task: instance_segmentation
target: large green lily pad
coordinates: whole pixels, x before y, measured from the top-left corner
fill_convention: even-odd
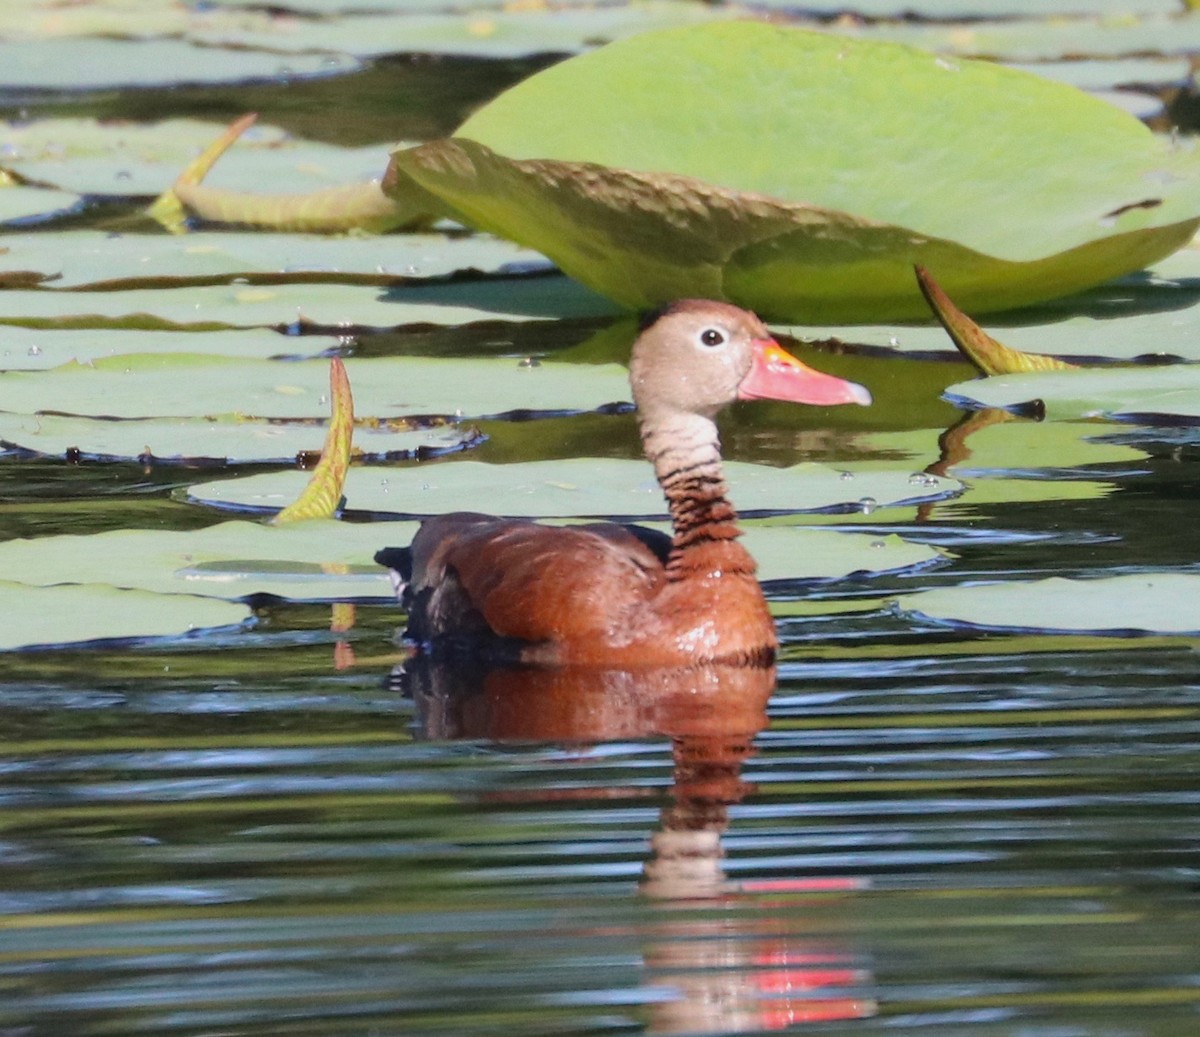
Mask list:
[[[1094,579],[1051,578],[1046,580],[965,585],[904,596],[897,601],[902,609],[937,621],[980,628],[1121,634],[1134,633],[1200,634],[1200,575],[1193,573],[1146,573]]]
[[[401,200],[411,184],[438,197],[465,222],[535,248],[580,280],[627,306],[641,307],[686,294],[732,299],[770,317],[804,322],[922,318],[928,312],[912,280],[912,263],[927,266],[964,309],[979,313],[1064,294],[1154,262],[1186,242],[1200,222],[1200,164],[1133,118],[1074,89],[992,64],[946,59],[913,49],[749,22],[732,22],[643,34],[549,68],[510,89],[463,123],[453,138],[395,152],[385,189]]]
[[[387,572],[372,561],[380,547],[410,543],[417,522],[343,523],[315,520],[275,527],[237,520],[193,531],[122,530],[90,535],[65,535],[0,542],[0,567],[10,581],[39,588],[62,584],[103,584],[173,596],[197,596],[236,600],[268,595],[291,601],[391,601],[395,597]],[[910,543],[896,536],[849,533],[791,527],[747,528],[745,542],[758,561],[760,580],[835,580],[854,573],[892,572],[932,563],[946,556],[934,547]],[[70,631],[79,627],[67,616],[61,620],[62,641],[81,640]],[[160,632],[152,626],[145,634]]]
[[[245,606],[184,593],[164,594],[121,589],[105,584],[40,586],[0,581],[0,612],[5,618],[0,627],[0,651],[103,641],[182,637],[245,624],[251,617]]]
[[[356,468],[350,471],[345,488],[347,508],[383,515],[424,516],[457,510],[487,510],[501,515],[545,517],[656,517],[665,513],[662,492],[648,463],[608,458],[587,458],[497,465],[468,461],[385,470]],[[961,484],[952,479],[929,479],[903,471],[883,471],[849,465],[844,470],[816,464],[801,464],[785,469],[735,462],[725,464],[732,498],[742,515],[758,512],[844,511],[864,510],[943,498],[961,491]],[[302,489],[303,473],[277,472],[192,486],[186,490],[186,500],[227,508],[268,512],[284,507]]]

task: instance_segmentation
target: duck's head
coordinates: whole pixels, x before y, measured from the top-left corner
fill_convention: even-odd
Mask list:
[[[768,399],[814,405],[870,404],[870,393],[860,385],[811,369],[780,348],[758,316],[732,305],[708,300],[684,299],[670,304],[646,316],[632,352],[629,374],[635,402],[643,416],[663,411],[699,414],[710,418],[734,400]]]

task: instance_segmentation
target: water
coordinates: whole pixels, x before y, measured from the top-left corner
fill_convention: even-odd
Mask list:
[[[1200,697],[1193,644],[1185,640],[965,634],[877,610],[818,620],[785,619],[779,673],[659,675],[639,683],[506,674],[393,673],[392,610],[361,607],[351,634],[329,634],[326,610],[277,607],[236,650],[206,645],[10,656],[0,691],[6,745],[0,768],[0,1032],[15,1034],[546,1034],[763,1032],[791,1026],[814,1032],[1032,1036],[1196,1033],[1200,957],[1197,860]],[[1178,493],[1180,461],[1160,462],[1094,503],[997,506],[987,523],[934,520],[907,532],[949,544],[961,557],[949,567],[874,582],[872,594],[963,579],[1073,570],[1099,550],[1083,530],[1125,528],[1121,565],[1165,563],[1164,529],[1185,530],[1192,500]],[[1138,516],[1148,506],[1160,522],[1150,529]],[[1050,538],[1005,537],[1041,527]]]
[[[255,631],[223,639],[6,655],[0,668],[0,1035],[537,1035],[772,1032],[989,1037],[1119,1037],[1200,1033],[1200,858],[1200,692],[1194,639],[978,633],[920,622],[883,605],[889,595],[968,581],[1196,568],[1198,456],[1188,432],[1122,432],[1150,455],[1144,463],[1057,470],[1055,478],[1107,480],[1112,491],[1095,497],[936,507],[898,521],[865,505],[854,526],[928,540],[955,553],[947,565],[889,577],[773,590],[777,608],[818,594],[864,603],[864,611],[782,620],[778,672],[656,674],[641,680],[432,672],[396,676],[395,609],[359,606],[351,630],[332,630],[328,608],[267,606]],[[170,500],[187,471],[47,462],[0,457],[0,536],[205,525],[216,517]],[[444,111],[392,118],[390,75],[446,83],[434,67],[383,64],[358,81],[365,121],[313,100],[331,85],[268,86],[221,101],[237,112],[257,106],[311,134],[334,121],[370,140],[445,131],[464,107],[529,69],[506,62],[487,67],[479,89],[459,81]],[[484,423],[489,460],[636,452],[628,414]],[[848,429],[772,433],[772,418],[735,416],[725,430],[730,453],[747,461],[853,456]],[[88,111],[122,115],[207,111],[222,91],[91,98]],[[452,355],[496,352],[494,328],[426,333],[421,349]],[[559,324],[504,328],[503,349],[534,357],[565,337]],[[351,342],[361,355],[393,348],[383,335]]]

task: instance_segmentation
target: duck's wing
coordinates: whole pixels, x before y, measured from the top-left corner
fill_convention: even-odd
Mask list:
[[[651,530],[648,541],[622,525],[548,526],[525,520],[502,519],[471,513],[454,513],[422,522],[407,559],[381,552],[381,556],[409,565],[406,595],[410,618],[410,635],[430,642],[444,636],[493,636],[536,644],[611,635],[615,624],[652,593],[664,579],[662,558],[648,543],[660,547]]]

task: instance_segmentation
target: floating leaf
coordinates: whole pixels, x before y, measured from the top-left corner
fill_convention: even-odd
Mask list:
[[[258,418],[325,418],[329,408],[326,364],[322,361],[276,362],[181,354],[172,356],[129,355],[45,371],[17,371],[0,375],[0,409],[27,414],[47,411],[117,418],[250,416]],[[551,362],[531,364],[512,358],[469,359],[413,357],[351,359],[345,362],[356,391],[359,414],[379,418],[430,415],[486,416],[513,411],[584,411],[629,398],[628,373],[618,365],[574,365]]]
[[[957,307],[926,270],[918,265],[916,274],[919,286],[931,309],[959,351],[985,375],[1026,373],[1040,371],[1076,369],[1076,365],[1070,364],[1042,354],[1028,354],[1008,348],[989,335]]]
[[[564,277],[517,277],[510,280],[401,286],[384,290],[363,285],[313,284],[248,285],[243,284],[151,290],[58,292],[14,290],[0,293],[0,324],[55,327],[206,330],[237,327],[286,326],[302,321],[345,330],[423,324],[451,325],[487,320],[523,320],[552,317],[609,315],[615,311],[611,303]]]
[[[1197,163],[1131,117],[1068,87],[995,65],[942,59],[916,50],[739,21],[638,36],[549,68],[512,88],[467,120],[453,138],[395,152],[386,190],[401,198],[409,180],[444,200],[469,223],[536,248],[578,279],[628,306],[641,307],[685,294],[728,298],[773,317],[809,321],[920,317],[923,308],[909,272],[913,262],[929,267],[961,306],[981,313],[1073,291],[1150,263],[1185,243],[1197,226],[1200,198]],[[651,106],[640,120],[633,99],[668,95],[678,103]]]
[[[355,468],[350,471],[346,486],[346,508],[382,515],[423,516],[458,510],[477,510],[484,501],[488,510],[500,515],[547,517],[595,516],[656,517],[665,511],[661,490],[646,462],[605,458],[591,458],[497,465],[468,461],[385,470]],[[853,465],[841,470],[815,464],[801,464],[785,469],[735,462],[725,464],[733,499],[741,513],[861,510],[943,498],[961,491],[961,484],[952,479],[912,479],[909,472],[864,470]],[[295,497],[303,480],[302,473],[277,472],[192,486],[185,491],[188,501],[241,510],[276,511]]]
[[[0,185],[0,223],[15,224],[70,211],[81,205],[81,200],[77,195],[62,191],[19,185]]]
[[[1022,412],[1032,405],[1047,418],[1055,420],[1087,419],[1178,421],[1200,422],[1200,369],[1188,364],[1144,368],[1109,368],[995,377],[951,385],[945,392],[947,398],[964,406],[996,407]]]
[[[147,213],[172,233],[181,234],[188,230],[189,212],[201,213],[208,219],[245,225],[262,225],[284,230],[311,232],[333,232],[347,228],[347,213],[352,213],[352,225],[366,232],[378,232],[430,223],[432,209],[429,199],[416,192],[406,202],[398,203],[383,194],[377,181],[360,184],[339,185],[322,191],[301,196],[246,194],[207,187],[201,183],[215,162],[255,121],[257,115],[249,114],[234,122],[180,173],[170,188],[147,209]]]
[[[325,47],[320,53],[289,54],[285,56],[245,44],[234,49],[203,46],[179,39],[132,40],[96,36],[37,40],[0,40],[0,68],[4,69],[4,84],[10,90],[80,91],[129,87],[173,86],[183,84],[237,83],[252,80],[280,80],[308,76],[322,76],[353,71],[359,63],[349,56]]]
[[[1118,17],[1104,17],[1094,3],[1077,1],[1072,5],[1082,17],[1043,18],[1045,3],[1023,13],[1040,17],[1014,18],[1006,3],[1001,20],[954,23],[939,15],[935,22],[873,23],[846,30],[863,40],[898,42],[956,55],[998,58],[1007,61],[1044,61],[1087,55],[1094,58],[1147,55],[1187,55],[1200,48],[1200,19],[1182,13],[1182,4],[1176,4],[1173,17],[1129,17],[1132,6],[1110,11]],[[1122,0],[1111,6],[1124,5]]]
[[[68,363],[89,364],[116,357],[152,353],[160,356],[178,354],[221,356],[260,360],[279,357],[310,358],[326,354],[338,345],[337,337],[321,335],[285,336],[269,329],[223,330],[198,334],[158,331],[136,331],[106,329],[70,330],[6,327],[0,335],[0,371],[41,371]],[[0,404],[5,399],[0,388]]]
[[[82,194],[141,197],[156,195],[170,186],[184,166],[224,128],[219,124],[201,120],[173,119],[147,124],[83,118],[47,118],[30,122],[0,123],[4,142],[0,164],[27,179]],[[311,191],[379,176],[387,160],[388,146],[348,147],[296,139],[279,127],[258,124],[240,137],[238,147],[224,157],[208,178],[210,184],[230,190],[251,190],[261,186],[267,167],[274,192]]]
[[[331,20],[323,18],[275,19],[264,22],[258,30],[216,28],[212,31],[194,30],[189,38],[209,44],[256,47],[281,52],[293,53],[317,50],[342,52],[361,57],[400,53],[446,53],[495,58],[536,54],[573,52],[606,41],[672,25],[686,25],[734,17],[737,11],[668,0],[641,0],[637,3],[555,4],[551,17],[539,4],[443,4],[437,13],[360,13]]]
[[[299,457],[315,455],[322,441],[322,429],[315,423],[246,420],[228,417],[215,420],[189,418],[113,420],[50,414],[0,414],[0,446],[35,454],[76,460],[135,461],[146,463],[182,463],[190,466],[250,464],[294,464]],[[364,460],[398,460],[417,456],[431,457],[468,448],[481,441],[477,431],[469,427],[445,426],[391,429],[386,425],[369,424],[356,430],[353,457]]]
[[[274,516],[273,522],[277,525],[304,520],[333,518],[341,503],[346,474],[350,464],[354,421],[353,401],[351,387],[342,360],[335,358],[330,363],[330,378],[331,418],[319,461],[302,493]]]
[[[143,286],[171,287],[173,282],[227,284],[236,279],[272,282],[305,281],[320,277],[345,283],[386,283],[390,280],[436,279],[469,272],[495,274],[513,270],[524,271],[549,266],[537,253],[486,235],[450,236],[439,234],[416,234],[387,237],[332,237],[324,235],[195,232],[183,237],[126,234],[117,236],[92,230],[65,230],[54,233],[7,234],[0,242],[0,286],[11,276],[4,271],[32,272],[49,279],[43,287],[76,289],[103,286],[106,291]]]
[[[35,587],[80,583],[102,583],[178,596],[196,595],[234,600],[268,595],[292,601],[394,601],[389,575],[372,558],[382,546],[409,544],[417,528],[417,522],[341,523],[319,520],[272,527],[253,522],[235,521],[192,531],[123,530],[87,535],[62,535],[0,542],[0,564],[8,579]],[[760,580],[832,580],[857,572],[891,572],[931,563],[945,557],[938,549],[879,534],[854,534],[796,527],[749,527],[744,542],[760,563]]]
[[[935,590],[901,597],[897,604],[906,611],[942,622],[979,628],[1120,634],[1143,633],[1200,633],[1200,575],[1193,573],[1143,573],[1093,579],[1054,578],[1036,581],[972,584]]]
[[[31,586],[22,583],[0,582],[0,611],[6,619],[0,626],[0,651],[114,640],[139,640],[149,638],[174,638],[245,624],[252,617],[244,606],[187,594],[161,594],[135,590],[122,590],[109,585]]]

